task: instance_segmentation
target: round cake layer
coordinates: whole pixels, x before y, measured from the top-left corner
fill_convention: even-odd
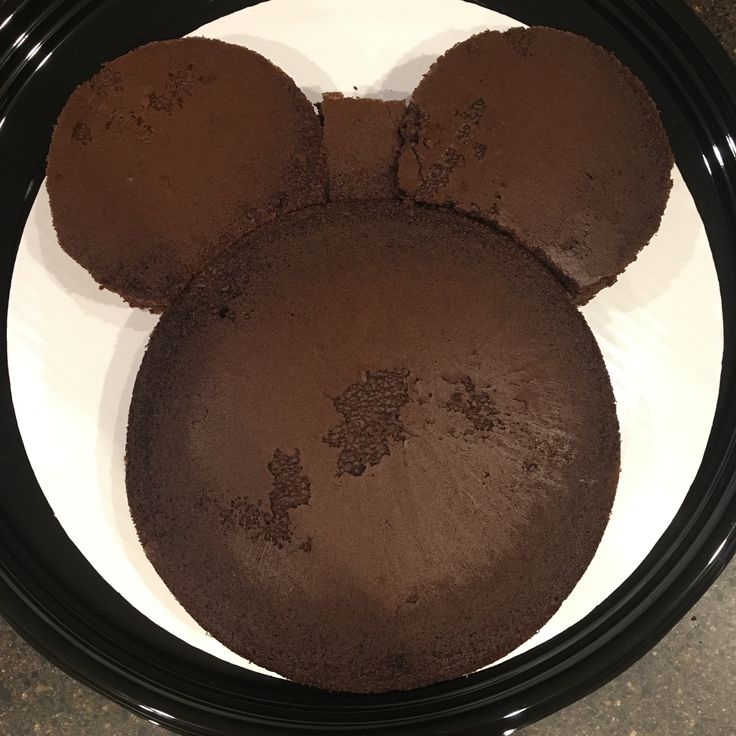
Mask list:
[[[132,304],[162,310],[209,258],[276,215],[325,200],[320,124],[316,112],[291,78],[260,55],[239,46],[201,37],[147,44],[111,62],[70,96],[55,127],[48,159],[47,179],[54,224],[62,247],[102,285],[119,293]]]
[[[580,304],[613,282],[657,231],[671,188],[672,153],[657,110],[641,82],[611,54],[583,37],[549,28],[537,27],[499,32],[483,32],[455,46],[438,59],[414,91],[405,128],[406,143],[398,170],[402,187],[420,201],[451,206],[500,226],[549,265]]]
[[[606,369],[592,334],[559,282],[523,248],[484,225],[450,212],[379,202],[331,204],[297,212],[255,232],[210,265],[168,309],[153,334],[136,381],[128,426],[127,485],[131,511],[146,553],[172,592],[207,631],[240,655],[293,680],[333,690],[376,692],[416,687],[466,674],[509,652],[531,636],[555,612],[589,564],[608,520],[619,473],[619,439],[614,400]]]

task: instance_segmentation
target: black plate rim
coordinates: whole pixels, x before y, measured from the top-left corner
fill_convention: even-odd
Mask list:
[[[736,331],[736,163],[736,71],[718,44],[679,0],[575,0],[566,12],[516,0],[478,2],[523,20],[580,30],[605,45],[619,33],[629,38],[619,55],[634,67],[644,59],[652,79],[669,80],[673,104],[687,112],[689,146],[676,147],[679,163],[693,153],[693,140],[702,159],[699,169],[690,161],[688,183],[710,194],[699,201],[716,262],[723,304],[725,340],[721,389],[712,435],[699,473],[680,513],[641,566],[615,593],[579,624],[526,655],[484,673],[403,695],[341,696],[242,675],[240,670],[191,652],[153,625],[140,626],[180,657],[175,668],[109,617],[98,616],[90,601],[71,594],[39,561],[40,550],[30,548],[17,521],[23,515],[24,493],[40,493],[20,440],[12,406],[6,359],[0,378],[3,492],[0,498],[0,610],[29,642],[74,676],[148,719],[187,734],[227,734],[275,732],[343,731],[362,732],[469,733],[482,726],[484,733],[504,733],[529,723],[591,691],[635,661],[665,634],[715,579],[736,550],[736,384],[734,380]],[[14,257],[25,218],[40,183],[43,147],[18,145],[25,138],[50,130],[48,119],[35,125],[14,116],[42,81],[38,64],[49,50],[63,58],[65,40],[104,23],[107,16],[119,19],[121,39],[129,38],[143,16],[148,38],[178,35],[210,18],[256,2],[214,2],[183,0],[173,15],[170,1],[153,9],[133,0],[121,15],[120,1],[20,0],[5,4],[0,21],[15,14],[0,32],[0,77],[0,153],[6,162],[0,171],[0,200],[16,215],[0,225],[0,271],[3,325],[7,328],[7,298]],[[102,583],[75,549],[63,551],[64,560],[109,606],[117,594]],[[106,52],[93,47],[80,68],[93,68]],[[59,108],[66,94],[63,87],[52,94],[47,108]],[[215,687],[198,677],[199,667],[219,678]],[[137,620],[120,599],[121,619]],[[19,45],[12,46],[13,34],[28,34]],[[45,532],[54,533],[53,519],[45,519]],[[127,50],[125,39],[117,50],[107,56]],[[45,502],[35,499],[40,514]]]

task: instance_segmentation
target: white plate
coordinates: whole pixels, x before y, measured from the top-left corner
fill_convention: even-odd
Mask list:
[[[33,207],[20,244],[11,289],[8,317],[8,358],[13,398],[21,434],[41,488],[66,533],[103,577],[149,619],[190,644],[223,659],[259,671],[264,671],[234,654],[205,633],[174,599],[142,552],[127,506],[123,460],[128,409],[135,376],[156,317],[128,307],[118,296],[99,290],[90,276],[60,250],[51,223],[47,194],[42,188]],[[592,564],[558,612],[519,652],[564,630],[599,604],[636,569],[675,515],[699,466],[712,421],[717,396],[722,352],[722,322],[718,283],[703,225],[685,183],[675,170],[673,192],[658,235],[615,285],[600,294],[582,310],[600,345],[612,379],[622,433],[622,471],[611,520]],[[326,91],[392,98],[407,97],[436,56],[455,43],[485,28],[503,30],[520,24],[507,17],[458,0],[371,0],[273,0],[204,25],[196,34],[242,44],[265,55],[291,75],[313,101]]]

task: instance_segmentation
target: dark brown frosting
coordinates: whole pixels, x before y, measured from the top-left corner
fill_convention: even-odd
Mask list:
[[[415,90],[405,125],[406,143],[398,170],[402,188],[422,202],[449,205],[501,227],[551,267],[580,304],[586,301],[601,288],[612,283],[657,231],[671,188],[672,153],[657,110],[641,82],[611,54],[579,35],[539,27],[498,32],[483,32],[455,46],[438,59]]]
[[[62,247],[104,286],[118,292],[132,304],[160,310],[213,255],[276,215],[325,200],[320,123],[313,107],[289,77],[263,57],[242,47],[204,38],[189,38],[145,45],[105,65],[102,70],[73,93],[62,112],[54,132],[48,160],[48,184],[54,223]]]
[[[128,426],[127,483],[130,506],[145,551],[175,596],[204,628],[234,651],[293,680],[333,690],[375,692],[416,687],[466,674],[504,655],[530,637],[557,609],[589,564],[607,522],[619,473],[619,440],[614,400],[604,364],[591,332],[556,279],[519,245],[482,224],[448,212],[385,202],[332,204],[298,212],[256,231],[209,266],[168,309],[154,332],[136,382]]]

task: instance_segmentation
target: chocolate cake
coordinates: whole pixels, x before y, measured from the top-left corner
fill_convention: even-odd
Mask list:
[[[262,227],[210,264],[170,306],[155,329],[136,381],[127,431],[127,484],[130,507],[144,550],[172,592],[203,627],[232,650],[295,681],[338,691],[375,692],[411,688],[463,675],[492,662],[529,638],[557,609],[590,563],[607,522],[620,470],[618,426],[610,383],[594,337],[559,282],[530,253],[484,224],[444,211],[387,202],[346,203],[309,208]]]
[[[247,233],[277,215],[325,200],[325,186],[321,152],[321,130],[316,111],[289,77],[263,57],[242,47],[202,37],[147,44],[105,65],[102,70],[73,93],[62,112],[54,132],[48,159],[47,179],[54,224],[62,247],[102,285],[119,293],[131,304],[161,311],[208,259]]]
[[[611,54],[582,37],[548,28],[536,28],[483,33],[456,45],[436,61],[413,94],[404,130],[406,143],[401,156],[399,174],[401,187],[421,202],[451,206],[501,227],[551,267],[579,304],[585,302],[601,288],[614,282],[658,229],[671,187],[672,154],[657,109],[639,80]]]
[[[349,200],[396,198],[398,194],[397,168],[400,145],[399,129],[406,107],[404,101],[361,98],[345,98],[339,93],[324,94],[320,108],[323,118],[323,142],[328,173],[330,199],[334,201]]]

